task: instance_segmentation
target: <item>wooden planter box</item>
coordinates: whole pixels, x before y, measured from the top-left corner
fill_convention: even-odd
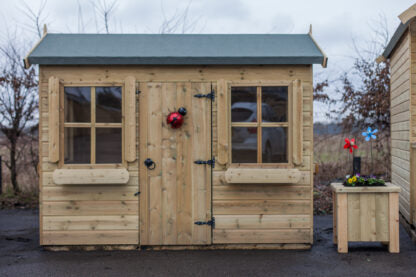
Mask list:
[[[339,183],[334,183],[330,185],[333,192],[333,221],[334,243],[338,245],[338,253],[348,253],[348,242],[373,242],[378,241],[384,243],[388,243],[390,253],[399,253],[399,197],[400,187],[388,183],[382,187],[346,187]]]

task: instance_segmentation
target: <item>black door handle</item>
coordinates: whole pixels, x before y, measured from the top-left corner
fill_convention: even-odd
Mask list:
[[[144,161],[145,166],[150,170],[151,170],[155,169],[156,165],[154,161],[152,159],[148,158]]]

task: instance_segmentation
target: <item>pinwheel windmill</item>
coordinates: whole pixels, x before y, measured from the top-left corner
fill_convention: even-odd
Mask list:
[[[358,147],[355,143],[355,139],[348,140],[350,139],[346,138],[345,141],[344,149],[349,149],[349,151],[352,155],[354,149],[358,149]]]
[[[358,146],[357,146],[354,138],[352,139],[345,138],[345,142],[344,149],[345,149],[349,150],[349,153],[351,153],[353,157],[354,155],[354,149],[358,149]],[[354,170],[354,166],[352,166],[352,173]],[[348,158],[348,159],[351,163],[350,158]]]
[[[379,131],[376,129],[372,130],[370,126],[369,128],[368,126],[367,131],[363,132],[362,134],[365,138],[366,141],[370,141],[370,147],[371,165],[371,170],[372,172],[374,168],[372,150],[372,140],[375,140],[377,138],[375,134]]]

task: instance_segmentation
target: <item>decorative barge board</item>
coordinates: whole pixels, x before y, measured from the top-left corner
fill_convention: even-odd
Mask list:
[[[347,187],[340,183],[334,183],[330,185],[333,192],[333,205],[334,209],[333,216],[334,243],[337,244],[339,253],[348,253],[348,242],[377,242],[388,243],[390,253],[399,253],[399,197],[400,187],[387,183],[386,186],[370,187]]]
[[[391,88],[390,96],[391,112],[391,143],[392,165],[391,169],[392,175],[392,183],[401,187],[400,198],[400,212],[402,223],[416,241],[416,235],[415,231],[416,223],[416,4],[400,14],[399,18],[401,22],[384,52],[378,61],[388,60],[390,64],[391,80],[390,86]]]
[[[140,249],[308,249],[313,243],[312,171],[313,153],[313,83],[312,63],[326,65],[327,59],[309,33],[302,35],[107,35],[47,34],[25,60],[27,66],[39,63],[40,123],[40,244],[56,249],[73,245],[110,249],[136,247]]]

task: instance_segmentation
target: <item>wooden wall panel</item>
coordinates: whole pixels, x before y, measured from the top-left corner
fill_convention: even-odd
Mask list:
[[[410,154],[410,147],[409,142],[411,134],[410,133],[410,102],[411,94],[410,90],[411,84],[411,54],[410,45],[411,37],[410,32],[406,32],[399,45],[391,57],[390,63],[391,77],[391,133],[392,177],[392,183],[398,185],[402,188],[401,197],[401,212],[408,221],[410,218],[410,197],[404,193],[410,189],[410,164],[409,160]]]
[[[138,240],[137,231],[115,230],[107,231],[44,231],[43,237],[44,235],[43,241],[44,245],[103,245],[114,244],[118,245],[127,244],[138,244]]]
[[[302,215],[309,213],[310,205],[310,201],[306,200],[240,200],[213,200],[213,211],[214,215],[247,215],[266,214],[270,215],[274,214],[281,215]]]
[[[44,217],[51,216],[76,216],[82,218],[83,216],[116,215],[124,216],[125,215],[138,215],[138,201],[113,200],[107,201],[100,201],[88,200],[84,201],[70,200],[66,200],[64,201],[42,201],[42,212]]]
[[[308,234],[310,233],[308,229],[282,229],[260,230],[247,230],[225,229],[214,229],[213,233],[214,239],[214,243],[220,244],[247,243],[309,243],[310,239]]]
[[[217,157],[218,163],[225,166],[228,162],[228,153],[229,149],[228,144],[228,112],[229,108],[227,92],[228,88],[227,84],[225,80],[222,79],[217,82],[217,97],[216,101],[217,105],[217,111],[216,115],[218,124],[216,129],[217,131],[216,137],[218,146],[217,153]]]
[[[304,232],[308,235],[303,238],[310,244],[313,240],[312,188],[313,138],[313,119],[312,81],[308,78],[293,79],[290,77],[283,80],[293,80],[294,86],[299,85],[298,90],[302,90],[302,95],[292,103],[299,112],[295,117],[302,127],[298,140],[300,150],[302,165],[297,166],[301,174],[299,182],[288,184],[255,184],[251,183],[239,184],[228,184],[224,175],[227,167],[221,164],[215,169],[213,177],[213,212],[217,222],[213,235],[213,243],[223,243],[225,234],[237,230],[250,230],[242,236],[232,237],[236,242],[245,243],[256,238],[249,238],[255,235],[253,230],[265,228],[277,229],[277,233],[284,228],[297,231],[301,228],[305,228]],[[287,216],[293,219],[300,217],[303,221],[300,225],[294,224],[287,225],[281,217]],[[219,140],[224,136],[217,134],[213,141],[214,151],[220,151]],[[220,133],[220,122],[224,117],[217,115],[218,124],[214,121],[214,133],[217,126]],[[221,104],[217,103],[216,107],[220,110]],[[215,156],[220,158],[221,154],[216,152]],[[273,242],[279,241],[279,234]],[[300,238],[298,242],[304,241]]]
[[[61,185],[62,186],[46,187],[43,190],[43,201],[58,201],[71,200],[75,201],[82,200],[98,200],[102,201],[109,200],[133,200],[137,199],[137,196],[133,195],[137,192],[137,188],[132,186],[125,187],[121,190],[118,186],[65,186]]]
[[[251,243],[313,243],[312,199],[313,125],[312,115],[313,111],[312,92],[312,66],[264,66],[140,66],[80,66],[76,67],[54,66],[41,66],[40,75],[40,114],[42,119],[40,123],[40,157],[43,182],[39,185],[46,190],[46,198],[59,200],[42,201],[40,213],[42,244],[124,244],[139,243],[139,233],[135,230],[110,230],[112,220],[123,217],[138,216],[139,206],[144,207],[149,199],[143,198],[139,203],[138,199],[127,195],[139,190],[138,185],[144,174],[138,174],[139,166],[147,156],[147,147],[140,148],[136,155],[137,160],[126,163],[130,178],[127,185],[110,186],[114,194],[112,198],[105,190],[104,186],[95,186],[96,190],[105,192],[104,196],[98,196],[87,188],[81,191],[62,194],[50,180],[51,176],[57,165],[48,162],[49,139],[47,135],[49,130],[48,117],[48,78],[54,76],[65,82],[80,83],[94,83],[98,82],[115,83],[124,82],[129,76],[135,79],[142,91],[148,89],[143,85],[147,82],[180,82],[184,84],[191,82],[212,82],[217,85],[216,102],[213,106],[213,153],[218,161],[213,177],[213,217],[218,216],[218,226],[214,231],[213,243],[231,242]],[[224,122],[220,120],[220,102],[221,80],[235,82],[240,80],[249,81],[301,81],[303,90],[302,101],[303,108],[302,119],[302,155],[303,167],[297,166],[302,175],[298,184],[244,184],[227,185],[224,181],[224,171],[228,162],[228,154],[221,157],[223,150],[229,151],[226,141],[219,147],[219,139],[223,138],[218,127]],[[143,128],[147,128],[147,118],[139,118],[138,114],[147,109],[147,104],[139,102],[136,106],[136,135]],[[189,244],[188,230],[182,228],[185,224],[175,227],[183,235],[177,239],[184,244]],[[90,216],[97,216],[99,230],[90,230],[95,225]],[[178,85],[177,89],[192,89],[185,86]],[[186,198],[190,195],[179,193],[178,197]],[[139,218],[140,226],[147,218]],[[177,147],[187,148],[188,144],[178,145]],[[187,160],[186,154],[178,159]],[[131,219],[127,228],[132,228]],[[142,94],[135,98],[142,100]],[[68,223],[61,223],[70,217]],[[43,224],[48,230],[42,231]],[[54,230],[59,227],[66,230]],[[141,194],[146,193],[141,187]],[[139,143],[137,135],[135,144]],[[181,210],[187,207],[178,206]],[[255,229],[262,230],[258,234]],[[41,223],[46,218],[46,224]],[[57,220],[61,216],[65,218]]]
[[[278,229],[303,228],[307,229],[310,228],[311,220],[309,216],[305,215],[217,215],[215,219],[216,229]]]
[[[213,189],[214,195],[214,199],[219,200],[233,200],[237,199],[242,200],[265,200],[269,199],[284,200],[311,200],[310,190],[309,186],[297,186],[277,184],[264,184],[260,186],[256,184],[230,184],[228,185],[215,185]]]
[[[416,22],[412,21],[410,25],[410,68],[411,66],[410,73],[411,73],[410,80],[410,122],[410,143],[411,141],[410,150],[410,166],[411,172],[409,186],[409,211],[408,222],[412,224],[414,228],[416,225],[416,169],[416,144],[415,146],[416,138]],[[401,199],[403,198],[404,194],[401,194],[399,199],[401,206],[404,206]],[[403,210],[402,208],[399,210]]]
[[[303,88],[301,80],[297,80],[293,82],[292,108],[292,143],[293,163],[296,165],[300,165],[302,162],[303,137],[302,133],[303,129],[303,117],[304,119],[303,111],[304,113],[303,106]],[[306,115],[305,118],[309,120],[312,118]],[[310,125],[311,121],[304,122]]]
[[[50,162],[58,162],[59,158],[59,127],[60,111],[59,107],[60,99],[59,101],[60,91],[60,83],[58,78],[51,76],[49,79],[48,86],[49,108],[48,112],[49,126],[50,126],[49,131],[49,144],[48,153]]]
[[[124,112],[125,131],[124,138],[124,143],[125,159],[129,162],[134,162],[137,156],[136,153],[137,149],[136,140],[136,132],[137,134],[136,127],[136,81],[134,77],[128,76],[125,80],[124,107],[125,111]]]
[[[86,180],[85,184],[71,185],[64,181],[60,186],[53,181],[53,172],[58,168],[58,164],[54,162],[59,160],[59,132],[59,121],[53,121],[59,118],[59,106],[62,101],[57,93],[56,97],[53,91],[63,90],[63,83],[59,83],[60,80],[64,82],[83,82],[69,77],[56,76],[53,71],[43,75],[43,67],[41,67],[39,85],[39,110],[40,116],[39,129],[40,181],[39,185],[40,193],[40,245],[71,245],[94,244],[137,244],[139,239],[138,226],[138,197],[134,195],[138,190],[137,150],[132,152],[135,157],[132,162],[126,162],[129,177],[123,179],[128,180],[126,184],[89,185],[90,180]],[[130,101],[136,107],[136,97],[135,92]],[[90,79],[89,83],[101,84],[100,81]],[[134,136],[135,141],[133,147],[138,146],[138,137]],[[131,133],[137,133],[137,123]],[[117,84],[124,82],[125,78],[117,80]],[[51,160],[49,156],[55,156]]]
[[[44,222],[44,231],[61,231],[84,230],[93,230],[91,231],[100,230],[138,230],[138,217],[135,215],[117,215],[95,216],[64,216],[61,215],[57,216],[53,216],[45,217]]]

